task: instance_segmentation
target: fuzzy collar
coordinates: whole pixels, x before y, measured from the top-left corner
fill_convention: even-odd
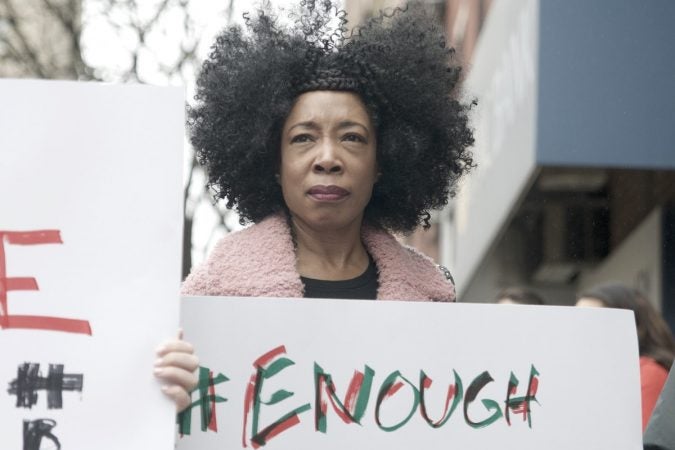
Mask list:
[[[195,269],[185,281],[182,290],[183,295],[278,297],[302,297],[304,288],[296,269],[296,256],[289,227],[284,216],[277,214],[268,217],[259,223],[240,231],[227,235],[218,243],[205,263]],[[403,247],[391,234],[365,225],[362,230],[362,241],[377,266],[379,287],[377,298],[391,300],[423,300],[454,301],[455,295],[454,287],[439,270],[431,259],[408,247]]]

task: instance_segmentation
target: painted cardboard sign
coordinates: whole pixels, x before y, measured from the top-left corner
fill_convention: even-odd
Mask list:
[[[199,389],[193,393],[193,406],[179,417],[179,450],[235,448],[296,449],[300,448],[479,449],[493,448],[560,449],[581,448],[635,450],[641,449],[640,392],[636,334],[633,316],[626,311],[556,307],[296,299],[292,300],[236,298],[188,297],[183,299],[181,319],[188,340],[195,344],[201,363]]]
[[[172,448],[174,437],[174,406],[163,397],[152,375],[155,349],[161,341],[175,335],[178,324],[178,291],[180,279],[182,161],[184,101],[181,89],[65,82],[0,80],[0,297],[0,443],[3,450],[74,449],[127,449]]]

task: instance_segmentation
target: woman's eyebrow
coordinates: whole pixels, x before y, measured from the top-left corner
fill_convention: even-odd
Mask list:
[[[295,128],[299,127],[308,128],[315,130],[320,129],[320,127],[316,122],[312,121],[305,121],[294,124],[288,130],[289,132]]]
[[[344,121],[341,121],[338,125],[339,128],[345,128],[349,127],[356,126],[363,128],[367,130],[367,128],[363,123],[347,120]]]
[[[362,128],[365,132],[369,134],[368,127],[362,123],[349,120],[345,120],[338,123],[338,129],[353,127],[357,127]],[[288,130],[288,132],[292,131],[295,128],[308,128],[314,130],[319,130],[321,127],[314,121],[304,121],[295,124],[291,126]]]

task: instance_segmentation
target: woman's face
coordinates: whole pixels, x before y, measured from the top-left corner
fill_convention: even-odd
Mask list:
[[[280,182],[285,202],[295,221],[300,221],[305,225],[317,230],[332,230],[361,224],[364,210],[371,197],[373,186],[377,178],[376,147],[375,131],[365,106],[358,95],[349,92],[313,91],[299,95],[283,127],[281,141]]]

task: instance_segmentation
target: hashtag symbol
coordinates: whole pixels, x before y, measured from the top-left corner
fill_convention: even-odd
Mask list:
[[[38,397],[38,391],[42,390],[47,392],[47,405],[48,409],[62,409],[62,395],[63,391],[77,391],[81,392],[83,387],[83,375],[79,374],[64,374],[64,366],[61,364],[50,364],[48,375],[44,378],[39,371],[40,365],[36,363],[24,363],[18,367],[17,378],[10,382],[8,392],[11,395],[17,395],[16,407],[30,408],[37,403]]]
[[[216,403],[226,402],[227,398],[215,394],[215,385],[228,381],[230,379],[221,373],[214,377],[214,373],[208,368],[199,366],[199,381],[196,390],[199,395],[198,399],[190,404],[187,409],[178,414],[177,420],[180,436],[189,435],[191,431],[191,412],[195,407],[199,408],[201,420],[201,430],[205,431],[208,429],[217,433]]]

